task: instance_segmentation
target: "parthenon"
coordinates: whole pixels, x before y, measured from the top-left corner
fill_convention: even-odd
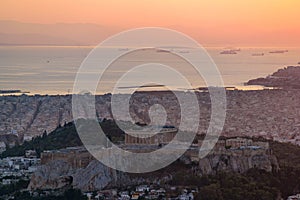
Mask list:
[[[175,136],[177,132],[177,129],[175,128],[165,128],[158,132],[158,133],[153,135],[150,133],[146,131],[135,131],[127,132],[125,135],[125,144],[128,145],[156,145],[169,143]]]

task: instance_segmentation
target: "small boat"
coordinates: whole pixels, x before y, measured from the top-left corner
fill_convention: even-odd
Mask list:
[[[284,53],[289,51],[287,50],[277,50],[273,51],[268,52],[270,53]]]
[[[241,51],[241,48],[230,47],[226,47],[223,49],[228,50],[237,51]]]
[[[235,48],[230,50],[237,51],[241,51],[241,49],[239,48]]]
[[[252,56],[264,56],[264,53],[253,53]]]
[[[187,50],[183,50],[179,51],[179,53],[189,53],[189,51]]]
[[[225,51],[221,51],[220,54],[236,54],[238,53],[234,50],[223,50]]]
[[[130,49],[128,48],[120,48],[117,50],[122,51],[128,51]]]
[[[157,49],[156,52],[163,53],[169,53],[171,51],[162,49]]]

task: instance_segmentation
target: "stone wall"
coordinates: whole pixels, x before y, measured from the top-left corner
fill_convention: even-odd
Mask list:
[[[64,149],[60,150],[50,151],[45,151],[41,153],[41,164],[43,165],[55,160],[61,160],[67,162],[71,167],[76,169],[79,168],[83,168],[87,166],[92,160],[94,160],[93,156],[86,150],[82,147],[76,147],[74,148]]]

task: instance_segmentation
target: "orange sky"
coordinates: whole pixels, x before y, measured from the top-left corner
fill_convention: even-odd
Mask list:
[[[71,23],[94,23],[102,25],[115,26],[123,29],[128,28],[147,26],[161,26],[173,28],[186,33],[196,38],[203,37],[203,40],[209,39],[211,41],[216,40],[216,44],[221,39],[220,34],[229,39],[236,38],[237,42],[259,42],[263,42],[264,38],[270,42],[279,40],[288,44],[300,42],[299,36],[300,34],[300,1],[298,0],[194,0],[1,0],[0,7],[0,20],[15,20],[23,22],[46,23],[56,23],[60,22]]]

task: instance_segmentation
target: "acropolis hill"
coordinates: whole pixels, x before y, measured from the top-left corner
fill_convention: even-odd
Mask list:
[[[234,90],[232,91],[227,91],[227,112],[225,124],[222,134],[226,136],[246,136],[248,137],[261,136],[265,138],[284,142],[288,142],[300,145],[300,106],[299,102],[300,96],[300,90],[276,90],[242,91]],[[48,133],[56,128],[60,124],[67,122],[72,121],[72,95],[45,96],[39,95],[31,96],[24,95],[20,96],[0,96],[0,121],[0,133],[3,147],[3,142],[14,143],[10,140],[9,142],[3,135],[15,135],[19,137],[19,140],[28,140],[33,137],[42,134],[46,130]],[[171,92],[138,92],[133,95],[130,108],[132,116],[136,121],[149,122],[148,110],[151,105],[156,104],[162,104],[165,108],[168,114],[167,121],[168,125],[178,126],[180,119],[180,110],[175,96]],[[205,133],[210,119],[210,98],[208,92],[197,92],[200,108],[200,125],[199,134]],[[96,96],[96,104],[97,116],[100,118],[112,118],[110,108],[110,104],[111,94]]]

